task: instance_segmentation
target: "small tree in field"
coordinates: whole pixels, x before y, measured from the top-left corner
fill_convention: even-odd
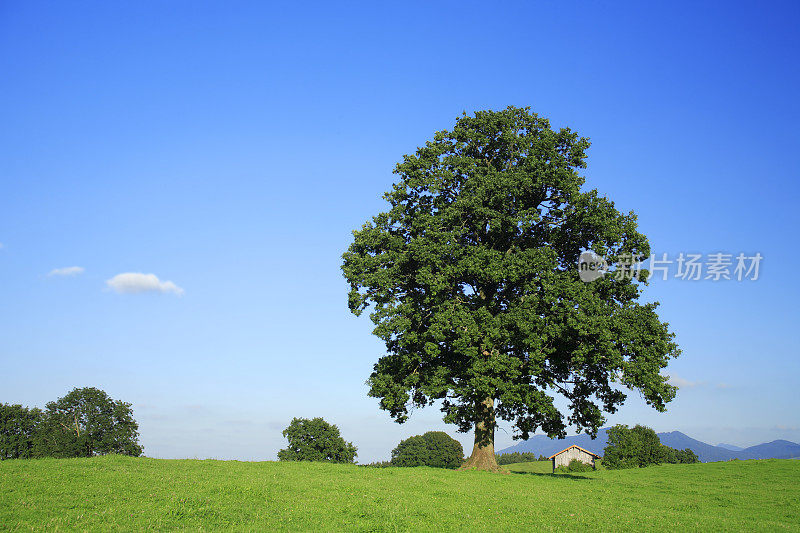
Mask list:
[[[564,437],[569,424],[594,436],[604,421],[603,412],[615,412],[625,399],[624,388],[640,391],[646,402],[662,412],[677,390],[659,373],[679,351],[670,332],[655,312],[657,305],[637,302],[648,272],[636,276],[607,276],[587,284],[580,280],[577,263],[582,250],[593,249],[621,272],[631,256],[650,254],[647,238],[638,231],[634,213],[623,214],[595,190],[583,191],[584,178],[576,171],[584,166],[589,141],[568,129],[552,130],[548,121],[527,110],[511,107],[500,112],[486,111],[460,117],[451,131],[442,131],[395,167],[399,179],[385,196],[389,207],[354,233],[354,240],[344,255],[343,272],[350,285],[349,308],[357,315],[370,307],[375,334],[385,342],[386,350],[369,377],[370,392],[398,423],[407,420],[409,409],[441,401],[445,421],[475,432],[474,448],[465,467],[495,470],[494,433],[498,417],[513,423],[516,438],[526,438],[539,428],[552,437]],[[567,399],[566,417],[556,406],[555,396]]]
[[[427,466],[442,468],[458,468],[462,464],[464,457],[462,445],[443,431],[428,432],[423,435],[413,436],[400,442],[398,446],[392,451],[392,465],[404,467]]]
[[[608,468],[613,469],[643,467],[663,463],[695,463],[699,462],[697,455],[690,449],[679,450],[663,445],[655,431],[650,428],[640,425],[630,428],[626,425],[616,425],[608,429],[608,442],[604,452],[603,465]]]
[[[290,424],[282,433],[289,443],[288,448],[278,451],[278,458],[282,461],[324,461],[338,463],[353,463],[357,454],[357,448],[351,443],[347,442],[341,437],[338,427],[327,422],[320,418],[309,419],[301,418],[294,418]]]
[[[611,469],[644,467],[661,462],[663,455],[661,442],[656,433],[652,429],[639,425],[632,428],[620,424],[607,429],[608,442],[604,450],[603,461],[604,466]]]

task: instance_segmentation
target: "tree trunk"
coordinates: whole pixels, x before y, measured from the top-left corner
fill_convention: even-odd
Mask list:
[[[478,418],[475,425],[475,438],[473,450],[469,459],[462,465],[461,469],[465,470],[470,469],[498,472],[504,471],[496,462],[494,447],[494,433],[495,425],[494,402],[494,398],[488,398],[477,405]]]

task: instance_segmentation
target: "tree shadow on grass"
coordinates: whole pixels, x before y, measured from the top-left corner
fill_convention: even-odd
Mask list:
[[[581,475],[566,473],[560,473],[556,474],[552,473],[527,472],[515,471],[510,471],[511,474],[527,475],[531,475],[544,477],[559,478],[564,478],[569,479],[574,481],[581,480],[589,480],[594,479]]]

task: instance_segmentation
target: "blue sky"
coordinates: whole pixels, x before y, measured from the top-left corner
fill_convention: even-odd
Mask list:
[[[662,303],[661,316],[670,323],[684,352],[668,371],[683,387],[665,415],[646,408],[636,393],[610,423],[645,423],[659,430],[679,430],[706,441],[749,445],[778,438],[800,441],[800,367],[796,337],[799,297],[793,236],[800,219],[800,136],[798,3],[776,2],[766,8],[749,2],[609,3],[594,2],[484,4],[456,2],[344,5],[340,3],[144,2],[134,4],[2,2],[0,11],[0,401],[42,406],[76,386],[96,386],[133,404],[146,454],[153,456],[273,459],[285,442],[279,433],[294,416],[324,416],[358,446],[360,461],[383,460],[402,437],[443,427],[471,448],[471,438],[443,425],[437,409],[417,411],[407,425],[397,426],[367,395],[364,383],[382,350],[367,318],[349,315],[339,260],[355,228],[385,207],[380,195],[391,186],[393,165],[465,111],[525,106],[592,139],[586,183],[612,198],[622,211],[635,210],[655,252],[763,254],[758,281],[654,281],[644,295]],[[513,444],[508,423],[497,434],[498,449]],[[156,278],[114,278],[126,273],[155,274]]]

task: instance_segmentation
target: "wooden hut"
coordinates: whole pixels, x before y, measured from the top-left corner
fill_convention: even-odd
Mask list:
[[[578,460],[595,468],[596,469],[595,460],[601,456],[584,449],[576,445],[572,445],[556,453],[548,458],[552,460],[553,473],[560,466],[568,466],[572,460]]]

